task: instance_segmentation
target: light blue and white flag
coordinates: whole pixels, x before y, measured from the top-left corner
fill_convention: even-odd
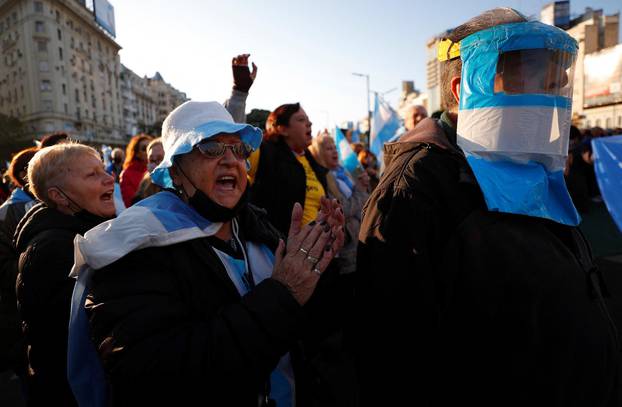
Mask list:
[[[115,206],[115,210],[116,216],[119,216],[121,212],[125,210],[126,208],[125,204],[123,200],[120,185],[119,183],[115,182],[114,186],[113,201]]]
[[[343,167],[352,174],[354,175],[357,170],[362,170],[361,166],[356,155],[352,149],[348,141],[339,127],[337,126],[335,129],[335,142],[337,149],[340,161]]]
[[[356,123],[353,130],[352,131],[351,139],[351,143],[356,143],[360,142],[360,136],[361,132],[360,132],[358,123]]]
[[[147,198],[125,210],[116,218],[105,222],[86,232],[84,236],[77,235],[74,241],[74,265],[69,276],[77,279],[72,298],[70,316],[68,346],[68,379],[79,406],[106,407],[108,400],[108,391],[104,371],[94,345],[89,336],[89,324],[84,305],[93,270],[109,265],[133,251],[148,247],[157,247],[166,246],[202,237],[213,236],[220,228],[222,223],[213,223],[205,219],[173,193],[164,191]]]
[[[213,236],[221,227],[223,223],[214,223],[207,220],[172,192],[163,191],[145,199],[125,210],[116,218],[103,223],[85,233],[84,237],[77,235],[74,241],[74,265],[69,276],[77,278],[72,298],[70,315],[67,362],[69,383],[80,407],[107,407],[109,392],[104,370],[95,347],[90,337],[89,321],[84,306],[93,271],[109,265],[133,251],[149,247],[162,247],[198,238]],[[274,263],[274,254],[265,246],[246,241],[244,260],[240,261],[216,250],[229,276],[241,295],[245,295],[250,288],[245,286],[243,276],[246,270],[250,270],[257,283],[271,276]],[[293,405],[294,393],[294,380],[290,357],[286,354],[271,375],[271,397],[278,400],[279,405]],[[234,235],[238,240],[237,223],[234,219],[233,224]]]
[[[35,205],[38,201],[34,199],[21,188],[17,186],[12,192],[8,199],[0,206],[0,221],[5,221],[9,207],[14,204],[20,203],[24,203],[24,209],[26,212]]]
[[[596,138],[592,140],[594,159],[595,172],[601,193],[607,207],[619,230],[622,232],[622,135],[619,136]]]
[[[375,97],[375,102],[371,125],[370,142],[370,149],[376,156],[380,165],[382,165],[383,159],[383,148],[384,144],[394,137],[400,125],[400,118],[396,111],[380,96],[376,92]]]

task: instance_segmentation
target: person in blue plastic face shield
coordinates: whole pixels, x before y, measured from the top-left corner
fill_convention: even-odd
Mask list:
[[[501,25],[476,33],[460,41],[460,55],[463,65],[460,85],[459,116],[457,132],[459,145],[465,153],[485,197],[489,210],[547,218],[562,224],[577,225],[580,219],[565,186],[563,175],[563,169],[568,150],[569,131],[571,124],[572,82],[577,46],[575,40],[559,29],[538,22]]]
[[[619,389],[620,348],[615,326],[602,292],[607,292],[592,262],[588,244],[576,225],[578,218],[562,179],[569,138],[573,68],[578,45],[563,30],[530,21],[513,9],[499,8],[487,11],[455,28],[439,44],[440,90],[444,111],[439,119],[426,118],[396,142],[384,145],[385,172],[365,205],[359,235],[353,324],[360,393],[366,405],[403,405],[441,406],[476,405],[480,407],[569,406],[620,406]]]
[[[458,145],[462,148],[482,190],[490,210],[547,218],[568,225],[577,225],[580,219],[567,191],[563,176],[564,163],[568,152],[568,138],[571,122],[573,69],[577,51],[576,41],[558,28],[537,22],[504,24],[469,36],[460,42],[460,56],[463,64],[460,91],[458,132]]]

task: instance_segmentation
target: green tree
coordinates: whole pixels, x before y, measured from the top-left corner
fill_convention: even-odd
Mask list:
[[[7,160],[15,153],[24,148],[27,147],[33,146],[32,140],[26,138],[27,134],[25,125],[17,118],[8,116],[0,113],[0,159]]]

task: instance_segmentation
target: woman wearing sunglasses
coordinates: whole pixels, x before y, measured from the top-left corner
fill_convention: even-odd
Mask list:
[[[269,223],[264,212],[247,203],[247,158],[261,143],[261,131],[249,125],[234,123],[229,113],[219,103],[190,101],[175,109],[163,123],[164,160],[152,173],[153,181],[167,189],[138,203],[113,220],[93,229],[76,241],[77,259],[73,272],[78,278],[72,309],[69,346],[69,377],[78,400],[85,405],[94,405],[92,382],[83,387],[86,355],[80,353],[80,330],[93,333],[94,344],[109,381],[112,405],[228,405],[243,406],[304,404],[309,395],[309,386],[300,374],[301,348],[296,345],[299,341],[322,337],[331,331],[331,312],[338,297],[331,269],[325,273],[330,262],[343,243],[343,216],[336,202],[322,200],[321,210],[312,224],[301,227],[302,207],[296,204],[291,212],[292,222],[286,239]],[[82,311],[88,316],[90,327],[81,326],[79,321]]]

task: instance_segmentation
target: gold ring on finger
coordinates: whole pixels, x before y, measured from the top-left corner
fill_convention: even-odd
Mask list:
[[[317,264],[320,259],[316,257],[309,255],[306,257],[306,261],[307,260],[314,265]]]
[[[312,271],[320,276],[321,276],[322,272],[316,267],[312,269]]]
[[[309,253],[309,251],[301,247],[300,249],[299,247],[299,251],[300,251],[306,255],[310,254]]]

